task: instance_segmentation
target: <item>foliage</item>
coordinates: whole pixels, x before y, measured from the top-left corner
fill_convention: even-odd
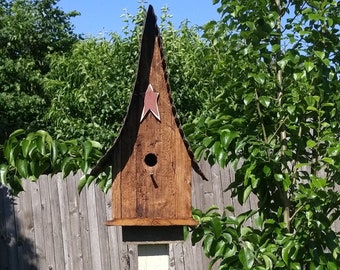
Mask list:
[[[3,147],[3,151],[5,159],[4,163],[0,164],[0,183],[3,185],[9,185],[15,193],[22,191],[21,179],[25,178],[34,181],[42,174],[56,173],[61,172],[63,177],[67,176],[73,171],[81,170],[86,173],[89,169],[89,165],[94,163],[101,155],[101,145],[95,141],[87,140],[80,142],[76,140],[62,141],[53,140],[51,136],[46,131],[40,130],[36,132],[27,133],[25,130],[19,129],[12,133]]]
[[[260,199],[257,214],[261,221],[258,228],[242,225],[247,214],[236,217],[219,216],[216,212],[200,213],[201,224],[194,234],[194,242],[204,237],[203,247],[213,263],[218,261],[221,269],[338,269],[340,265],[339,233],[332,231],[332,224],[340,217],[340,194],[338,190],[340,182],[340,100],[339,85],[340,72],[339,17],[340,5],[338,1],[264,1],[236,1],[214,0],[221,5],[218,9],[222,16],[220,22],[212,21],[205,25],[203,36],[217,60],[213,70],[215,78],[225,90],[214,101],[207,112],[186,127],[189,140],[195,143],[195,156],[207,158],[211,163],[217,163],[224,167],[230,161],[236,173],[235,181],[229,188],[242,204],[248,200],[251,192]]]
[[[43,76],[49,71],[49,63],[46,57],[48,54],[56,52],[61,53],[68,51],[72,45],[78,38],[72,31],[73,29],[70,23],[70,18],[76,16],[76,12],[66,14],[56,6],[57,0],[9,0],[11,1],[0,1],[0,79],[1,83],[0,90],[0,143],[3,143],[4,139],[8,137],[11,132],[18,128],[27,127],[34,129],[41,124],[41,119],[45,109],[49,103],[42,86],[42,82]]]

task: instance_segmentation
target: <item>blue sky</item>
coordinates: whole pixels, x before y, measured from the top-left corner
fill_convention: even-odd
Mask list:
[[[116,32],[120,33],[124,25],[121,16],[126,8],[129,14],[136,14],[140,1],[134,0],[66,0],[60,0],[58,4],[65,12],[76,10],[82,14],[71,21],[75,27],[75,32],[87,35],[97,36],[104,33],[112,32]],[[169,6],[169,14],[173,15],[172,20],[176,28],[183,20],[188,19],[192,25],[201,25],[212,19],[218,20],[219,16],[216,10],[217,6],[212,4],[212,0],[156,0],[152,1],[148,1],[145,5],[152,4],[158,17],[161,15],[161,8],[165,6]]]

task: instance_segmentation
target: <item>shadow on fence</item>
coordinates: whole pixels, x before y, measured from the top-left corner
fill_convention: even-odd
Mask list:
[[[0,185],[0,269],[17,270],[38,270],[36,265],[38,258],[35,251],[35,246],[33,241],[22,234],[22,228],[19,220],[18,220],[14,209],[15,205],[15,199],[6,187]]]

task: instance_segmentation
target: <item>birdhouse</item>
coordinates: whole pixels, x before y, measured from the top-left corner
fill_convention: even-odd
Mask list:
[[[113,145],[90,173],[96,176],[108,166],[112,166],[113,183],[112,188],[112,220],[106,222],[107,225],[128,226],[156,226],[197,225],[196,221],[192,217],[191,190],[192,167],[205,179],[197,164],[181,129],[172,100],[164,56],[162,42],[156,22],[156,17],[151,5],[147,12],[141,43],[140,55],[136,81],[128,109],[128,111],[119,135]]]

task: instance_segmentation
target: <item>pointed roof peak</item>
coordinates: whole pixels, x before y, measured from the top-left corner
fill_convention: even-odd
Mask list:
[[[157,16],[156,16],[152,5],[149,5],[146,15],[146,17],[144,25],[144,35],[156,35],[156,37],[159,33],[159,30],[157,24]]]

